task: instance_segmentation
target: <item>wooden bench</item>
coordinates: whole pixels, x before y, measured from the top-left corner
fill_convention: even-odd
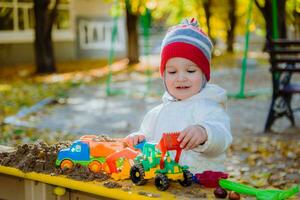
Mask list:
[[[293,127],[295,124],[294,113],[296,110],[300,110],[300,108],[292,108],[291,106],[292,98],[294,94],[300,94],[300,83],[296,83],[292,82],[292,74],[300,72],[300,40],[287,40],[279,39],[270,41],[270,46],[269,50],[270,56],[270,62],[271,66],[270,70],[272,74],[272,82],[273,90],[272,99],[267,119],[265,126],[265,132],[268,132],[271,128],[276,119],[285,116],[289,119]],[[300,102],[298,105],[300,106]]]

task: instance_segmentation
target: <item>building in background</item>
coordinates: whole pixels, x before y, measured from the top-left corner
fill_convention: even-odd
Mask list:
[[[111,36],[113,25],[113,20],[110,14],[111,5],[103,0],[60,0],[58,7],[58,15],[52,31],[52,38],[54,45],[55,57],[57,61],[74,60],[84,58],[104,58],[108,57],[109,50],[111,47]],[[34,19],[33,0],[1,0],[0,5],[0,65],[11,65],[21,63],[34,63]],[[118,28],[118,32],[114,47],[117,56],[121,57],[126,55],[126,39],[125,22],[124,18],[119,18],[117,24]],[[54,0],[51,0],[50,7],[54,5]]]

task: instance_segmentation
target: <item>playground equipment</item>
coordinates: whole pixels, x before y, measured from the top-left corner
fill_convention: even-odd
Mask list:
[[[69,169],[73,168],[75,164],[79,164],[88,167],[89,170],[95,173],[98,173],[102,171],[110,174],[112,178],[116,180],[129,178],[129,173],[131,165],[130,162],[133,163],[133,159],[138,155],[138,151],[128,147],[127,143],[122,140],[124,139],[115,139],[111,141],[107,141],[97,140],[97,136],[93,135],[85,135],[75,142],[68,148],[63,149],[59,151],[58,156],[56,161],[56,165],[65,170],[66,168]]]
[[[265,93],[265,91],[264,90],[260,91],[256,91],[247,93],[245,93],[245,82],[247,70],[247,64],[249,45],[250,29],[251,17],[253,8],[254,0],[250,0],[249,3],[247,13],[246,29],[245,40],[245,45],[243,57],[242,62],[242,67],[240,81],[240,88],[238,93],[237,94],[229,95],[238,98],[244,98],[248,97],[255,96],[261,93]],[[277,13],[277,0],[274,0],[272,4],[272,14],[273,24],[273,39],[278,37],[278,28],[277,24],[278,20]]]
[[[147,87],[146,94],[150,91],[152,82],[152,71],[150,66],[149,65],[149,41],[150,35],[151,17],[151,13],[150,9],[146,8],[145,11],[146,12],[142,15],[141,16],[141,21],[143,29],[143,36],[144,46],[143,44],[144,50],[144,55],[146,58],[146,67],[145,74],[147,77]]]
[[[287,190],[282,190],[268,189],[264,190],[251,187],[225,179],[221,179],[220,181],[219,179],[219,185],[224,189],[225,189],[236,192],[240,194],[246,194],[244,195],[254,196],[259,200],[282,200],[287,199],[292,196],[298,193],[299,191],[299,186],[295,186]]]
[[[271,66],[270,70],[272,75],[272,80],[273,92],[268,115],[265,126],[265,132],[269,131],[274,122],[279,118],[284,116],[288,118],[292,126],[296,125],[295,124],[295,120],[294,113],[295,112],[300,110],[299,104],[292,105],[293,96],[300,93],[300,84],[293,79],[292,78],[293,74],[298,73],[299,75],[300,69],[299,65],[300,63],[300,40],[286,40],[280,39],[270,41],[269,46],[270,60]]]
[[[272,36],[272,40],[268,42],[270,42],[270,49],[269,49],[272,78],[273,93],[270,107],[265,126],[265,132],[269,131],[272,125],[276,119],[285,116],[289,119],[293,127],[295,123],[293,112],[300,110],[300,108],[292,108],[291,103],[293,95],[300,93],[300,83],[293,83],[291,81],[293,73],[299,73],[300,71],[299,65],[300,61],[300,56],[299,58],[300,50],[300,40],[295,40],[279,39],[278,26],[278,17],[277,13],[278,9],[278,0],[272,0],[272,23],[273,27]]]
[[[266,93],[266,91],[264,90],[257,91],[245,93],[245,81],[247,70],[247,63],[249,44],[249,35],[250,37],[249,30],[251,20],[251,16],[253,8],[254,0],[250,0],[249,3],[247,13],[246,29],[244,53],[242,61],[242,66],[240,82],[240,89],[238,93],[237,94],[229,95],[238,98],[245,98],[251,96],[255,96],[262,93]],[[278,0],[273,0],[272,3],[272,40],[276,40],[279,38],[278,25]],[[279,81],[280,77],[277,72],[277,75],[272,79],[277,79],[274,81]],[[271,73],[274,74],[276,73]]]
[[[242,67],[240,83],[240,88],[239,93],[234,96],[237,98],[245,98],[246,96],[245,92],[244,91],[245,86],[245,82],[247,67],[248,50],[249,46],[249,29],[251,20],[251,16],[253,7],[254,0],[250,0],[247,13],[246,31],[245,40],[245,46],[244,53],[242,61]],[[253,93],[252,95],[249,96],[253,96]]]
[[[249,93],[245,93],[245,85],[247,70],[247,63],[249,47],[250,29],[251,20],[252,16],[251,17],[253,8],[254,0],[250,0],[249,3],[247,11],[246,31],[245,38],[245,44],[242,62],[241,72],[240,81],[240,88],[238,93],[236,94],[229,94],[229,96],[242,99],[248,97],[255,96],[262,93],[266,93],[266,91],[264,90],[248,92]]]
[[[163,191],[168,189],[170,184],[170,180],[178,180],[182,186],[187,186],[191,185],[192,181],[192,175],[189,171],[187,166],[182,166],[178,164],[181,152],[181,149],[177,140],[179,133],[163,133],[162,138],[158,144],[154,143],[145,143],[143,148],[142,155],[137,156],[135,159],[135,164],[131,168],[130,172],[131,180],[137,185],[142,185],[146,184],[147,180],[155,177],[155,184],[158,189]],[[169,150],[176,150],[175,161],[170,158]]]
[[[106,82],[106,95],[108,96],[116,94],[121,94],[122,92],[123,91],[117,90],[113,91],[111,88],[112,72],[112,65],[114,58],[114,47],[118,31],[118,21],[120,14],[121,11],[120,8],[119,0],[114,0],[112,15],[113,15],[113,24],[112,28],[111,41],[108,59],[108,65],[109,69],[108,76]]]

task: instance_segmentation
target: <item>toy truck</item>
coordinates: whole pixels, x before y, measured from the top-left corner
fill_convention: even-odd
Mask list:
[[[138,151],[128,147],[127,143],[122,140],[124,139],[116,139],[109,141],[98,140],[96,135],[85,135],[78,140],[72,143],[71,147],[60,150],[56,162],[56,166],[60,166],[61,169],[71,169],[77,163],[84,166],[88,167],[89,170],[95,173],[104,172],[110,174],[112,178],[116,180],[129,178],[130,173],[129,175],[131,164],[129,163],[133,163],[133,159],[138,155]]]
[[[192,184],[192,173],[190,173],[187,166],[182,166],[178,164],[178,163],[182,149],[181,149],[177,140],[179,133],[164,133],[161,140],[158,144],[154,143],[150,143],[146,142],[143,147],[142,155],[138,155],[134,160],[135,164],[131,167],[130,174],[131,180],[137,185],[144,185],[148,179],[155,177],[155,184],[158,189],[162,191],[167,190],[170,184],[170,180],[178,180],[182,186],[188,186]],[[169,150],[176,150],[175,160],[172,160],[170,156]]]

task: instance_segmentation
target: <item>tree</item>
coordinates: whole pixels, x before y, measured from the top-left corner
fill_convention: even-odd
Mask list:
[[[176,1],[168,0],[158,1],[159,5],[155,11],[154,18],[157,17],[166,16],[167,25],[170,26],[177,24],[184,18],[189,17],[196,17],[199,23],[201,29],[210,37],[211,41],[215,44],[222,40],[225,41],[226,39],[226,30],[228,18],[228,15],[219,14],[227,12],[229,6],[227,0],[220,1],[208,0],[204,0],[200,1],[198,0],[186,1],[180,0]],[[155,13],[159,12],[159,14]]]
[[[133,64],[139,62],[139,38],[138,27],[139,17],[144,14],[145,14],[147,9],[147,5],[145,5],[153,0],[115,0],[114,0],[114,4],[113,8],[120,7],[121,7],[122,11],[117,11],[120,16],[123,10],[124,11],[125,10],[126,17],[126,21],[127,39],[127,57],[129,60],[129,64]]]
[[[125,1],[126,11],[126,23],[128,39],[127,42],[127,56],[129,60],[129,64],[134,64],[139,62],[139,45],[138,40],[139,40],[137,27],[138,23],[138,17],[139,17],[138,13],[135,13],[133,12],[131,2],[128,0]]]
[[[294,38],[299,38],[300,36],[300,1],[288,0],[286,4],[286,17],[287,22],[286,23],[292,26],[294,30],[294,33],[290,36]]]
[[[204,12],[205,12],[206,21],[207,31],[208,31],[207,33],[210,38],[211,38],[213,43],[215,43],[211,33],[210,20],[211,22],[210,18],[211,20],[212,11],[211,13],[212,1],[210,0],[205,0],[203,3]]]
[[[229,5],[228,13],[229,23],[227,27],[227,41],[226,39],[227,45],[227,52],[233,53],[233,46],[235,35],[234,33],[237,22],[237,18],[235,12],[235,11],[237,8],[237,4],[236,0],[230,0],[228,1]]]
[[[36,73],[51,73],[56,71],[55,61],[52,43],[52,35],[51,37],[52,30],[52,26],[54,22],[57,15],[57,7],[60,0],[55,0],[54,7],[50,10],[48,8],[51,0],[34,0],[35,27],[35,41],[34,45],[35,49],[35,56],[37,68]]]
[[[274,1],[270,0],[265,0],[263,5],[262,5],[257,1],[259,0],[255,0],[255,3],[258,8],[262,14],[265,21],[266,27],[266,43],[264,49],[265,51],[268,47],[268,41],[272,38],[273,32],[272,4]],[[286,9],[285,11],[286,0],[277,0],[278,6],[277,4],[278,22],[278,34],[279,38],[286,38],[286,20],[285,22]]]

